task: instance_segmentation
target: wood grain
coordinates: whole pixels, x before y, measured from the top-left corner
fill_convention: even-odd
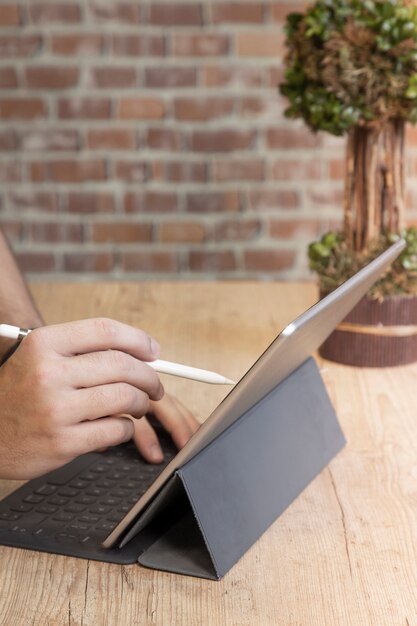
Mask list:
[[[417,624],[417,440],[416,397],[417,365],[387,369],[357,369],[320,361],[321,371],[349,444],[256,543],[221,582],[211,582],[147,570],[135,565],[125,567],[0,547],[0,624],[6,626],[116,626],[133,624],[167,626],[411,626]],[[162,358],[216,370],[232,378],[239,378],[275,335],[289,321],[315,300],[315,288],[309,284],[228,283],[62,284],[33,284],[34,294],[49,323],[104,314],[144,328],[157,337],[163,346]],[[203,421],[225,394],[225,389],[164,376],[165,388],[181,397]],[[17,486],[12,481],[0,481],[2,496]]]

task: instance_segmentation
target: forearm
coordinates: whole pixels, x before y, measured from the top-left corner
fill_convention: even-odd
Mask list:
[[[19,269],[5,237],[0,229],[0,323],[6,323],[24,327],[37,327],[43,324],[42,318],[33,300],[23,277]],[[7,351],[10,346],[10,340],[0,339],[0,358]]]

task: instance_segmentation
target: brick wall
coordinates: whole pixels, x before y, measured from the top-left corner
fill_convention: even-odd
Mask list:
[[[286,121],[283,116],[284,103],[275,90],[282,75],[283,38],[282,25],[286,11],[302,6],[302,2],[255,1],[151,0],[132,1],[86,0],[37,2],[1,0],[0,9],[0,218],[26,271],[35,279],[41,277],[151,279],[204,278],[307,278],[306,243],[341,221],[343,140],[308,133],[302,123]],[[409,173],[417,171],[417,160],[410,158]]]

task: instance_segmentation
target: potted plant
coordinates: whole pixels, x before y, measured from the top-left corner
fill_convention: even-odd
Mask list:
[[[321,295],[335,288],[402,235],[407,239],[407,248],[398,260],[321,347],[321,354],[330,359],[349,364],[379,366],[407,363],[417,359],[417,229],[405,227],[404,141],[406,122],[417,122],[417,7],[409,0],[318,0],[303,12],[289,14],[286,23],[287,48],[285,81],[280,86],[281,93],[288,98],[287,118],[302,118],[313,131],[325,131],[338,136],[347,135],[345,170],[345,193],[343,226],[340,232],[330,232],[309,246],[310,267],[318,273]]]

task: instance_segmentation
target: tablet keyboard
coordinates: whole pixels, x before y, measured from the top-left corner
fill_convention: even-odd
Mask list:
[[[111,562],[134,562],[141,551],[141,541],[148,541],[146,536],[130,543],[123,549],[102,549],[101,543],[130,509],[176,453],[170,438],[164,433],[159,433],[165,456],[163,464],[150,465],[142,459],[133,443],[124,444],[110,449],[103,453],[89,453],[78,458],[68,464],[41,477],[30,481],[0,502],[0,544]]]

